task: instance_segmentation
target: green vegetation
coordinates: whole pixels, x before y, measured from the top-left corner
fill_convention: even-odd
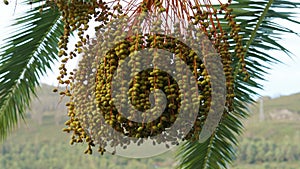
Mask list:
[[[232,168],[235,169],[298,169],[300,165],[300,163],[298,162],[292,162],[294,163],[288,162],[270,162],[272,163],[267,163],[251,164],[242,164],[238,166]]]
[[[24,126],[8,138],[4,144],[0,148],[0,168],[5,169],[40,169],[41,167],[49,169],[53,168],[58,169],[80,169],[84,168],[95,169],[148,169],[158,167],[163,169],[167,169],[174,163],[172,159],[172,152],[152,158],[144,159],[129,159],[122,157],[110,155],[108,152],[103,156],[96,153],[92,156],[83,154],[86,146],[77,146],[75,147],[68,144],[69,138],[62,132],[60,132],[63,127],[63,124],[56,126],[52,118],[48,118],[46,122],[40,125],[32,120],[28,121],[28,127]]]
[[[34,112],[37,110],[46,110],[39,113],[43,115],[42,124],[36,119],[29,119],[26,124],[22,124],[20,128],[12,134],[0,148],[0,168],[9,169],[37,169],[42,168],[75,169],[79,168],[100,169],[154,169],[152,168],[166,169],[175,168],[174,152],[171,150],[166,153],[155,157],[142,159],[130,159],[113,155],[106,153],[103,157],[96,153],[93,155],[84,155],[85,146],[75,146],[75,148],[68,144],[69,136],[60,131],[64,126],[63,122],[66,118],[64,107],[64,100],[56,107],[50,105],[57,105],[59,101],[58,97],[51,94],[52,86],[43,85],[43,89],[37,93],[40,97],[40,101],[34,101],[30,112]],[[255,105],[250,108],[254,111],[252,115],[246,122],[246,129],[243,136],[240,139],[240,145],[237,151],[238,156],[232,168],[235,169],[297,169],[300,164],[300,146],[298,143],[300,139],[300,127],[297,120],[269,120],[258,123],[258,112],[253,110],[258,110],[259,105]],[[266,104],[277,106],[276,101],[284,99],[290,104],[296,104],[298,100],[294,99],[296,95],[292,95],[274,99],[270,99]],[[56,123],[55,114],[60,114],[60,118],[59,123]],[[265,109],[266,115],[271,110]],[[279,109],[287,107],[284,105]]]

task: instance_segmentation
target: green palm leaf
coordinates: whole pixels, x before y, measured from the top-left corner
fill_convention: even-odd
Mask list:
[[[209,169],[228,168],[229,164],[234,160],[236,155],[235,148],[237,145],[237,136],[242,134],[243,126],[241,120],[248,116],[247,108],[247,104],[254,103],[253,96],[258,94],[253,89],[262,88],[262,86],[256,82],[259,79],[264,80],[262,76],[266,74],[265,70],[268,69],[267,63],[278,63],[279,59],[269,55],[266,51],[269,50],[277,50],[284,51],[286,54],[291,55],[289,51],[277,41],[283,32],[297,34],[288,28],[278,24],[273,19],[283,19],[300,24],[300,23],[293,19],[293,13],[291,12],[282,11],[282,9],[297,8],[300,4],[300,3],[293,3],[289,1],[281,0],[260,0],[256,1],[248,0],[234,0],[235,3],[231,5],[233,12],[237,17],[237,21],[241,26],[241,32],[244,32],[244,37],[243,42],[247,50],[245,61],[251,78],[247,82],[243,81],[243,75],[236,70],[235,83],[235,91],[236,97],[234,105],[235,111],[223,116],[217,128],[211,137],[205,143],[191,142],[185,142],[178,150],[176,156],[179,162],[178,168],[189,169]],[[235,67],[239,67],[238,62],[234,61]]]
[[[26,12],[22,17],[17,18],[15,24],[11,25],[11,30],[16,29],[13,35],[5,40],[5,45],[1,47],[0,64],[0,141],[3,141],[7,137],[8,132],[12,130],[20,119],[20,118],[24,119],[24,113],[30,102],[32,95],[35,95],[35,89],[39,84],[39,77],[45,73],[47,68],[51,68],[50,66],[57,58],[57,45],[59,40],[59,36],[63,34],[63,24],[60,20],[60,14],[57,9],[53,9],[44,4],[42,13],[39,9],[43,6],[41,2],[37,2],[32,4],[35,7]],[[29,4],[30,0],[24,2]]]

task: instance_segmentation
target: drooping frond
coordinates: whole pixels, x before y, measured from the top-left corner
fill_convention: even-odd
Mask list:
[[[256,1],[246,0],[234,0],[234,3],[229,8],[233,8],[233,12],[236,16],[236,20],[240,25],[243,38],[243,43],[247,49],[245,59],[247,68],[250,78],[247,82],[243,81],[243,75],[236,70],[235,83],[235,94],[236,96],[234,104],[235,110],[229,114],[223,115],[219,125],[212,136],[205,143],[193,142],[186,142],[177,150],[177,158],[179,162],[178,168],[189,169],[208,169],[229,168],[230,163],[235,159],[235,147],[237,144],[237,136],[242,133],[243,127],[241,120],[248,117],[247,104],[254,102],[253,97],[258,94],[253,89],[262,88],[261,84],[257,84],[257,80],[264,80],[263,76],[266,74],[265,70],[270,68],[266,65],[271,62],[276,63],[280,62],[280,58],[268,54],[267,50],[280,50],[289,55],[291,52],[282,45],[278,41],[283,33],[287,33],[298,34],[284,25],[281,25],[277,23],[276,19],[281,19],[300,24],[300,23],[293,18],[293,13],[286,10],[299,7],[300,3],[294,3],[289,1],[281,0],[276,1],[270,0],[260,0]],[[238,61],[234,61],[235,67],[239,67]],[[233,51],[235,46],[231,46]]]
[[[56,9],[38,1],[31,5],[36,7],[29,9],[22,17],[15,19],[15,23],[10,26],[11,30],[15,30],[11,36],[5,40],[5,44],[1,46],[0,65],[0,140],[2,141],[7,137],[8,132],[12,130],[20,119],[20,118],[24,119],[25,110],[28,106],[33,95],[35,95],[35,89],[39,84],[39,77],[45,73],[47,68],[51,68],[50,66],[57,58],[57,45],[59,40],[59,36],[62,35],[63,29],[63,24],[60,20],[60,13]],[[30,0],[24,2],[29,5]]]

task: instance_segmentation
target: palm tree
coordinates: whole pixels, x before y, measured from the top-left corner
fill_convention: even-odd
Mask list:
[[[291,9],[299,7],[300,3],[291,2],[283,0],[259,0],[255,1],[247,0],[234,0],[230,7],[236,16],[236,21],[240,26],[243,37],[242,41],[246,50],[245,59],[247,68],[251,78],[247,81],[243,81],[243,76],[240,76],[237,68],[234,77],[234,89],[235,93],[234,108],[233,112],[222,116],[220,123],[210,138],[203,143],[187,141],[178,149],[177,157],[179,162],[179,168],[228,168],[229,164],[234,160],[236,153],[234,149],[238,144],[237,140],[237,136],[241,135],[243,127],[242,120],[248,116],[246,105],[254,102],[253,97],[257,93],[253,92],[255,88],[262,88],[262,86],[255,81],[263,79],[267,63],[274,63],[281,62],[277,58],[269,55],[265,50],[280,50],[289,55],[289,51],[276,41],[282,33],[287,33],[298,34],[288,28],[278,24],[273,20],[278,19],[283,19],[300,24],[300,23],[293,19],[293,13],[280,10],[278,9]],[[16,19],[15,24],[10,26],[16,30],[12,36],[4,41],[7,43],[1,47],[0,66],[0,140],[3,141],[21,119],[25,120],[24,114],[29,105],[32,98],[36,96],[35,91],[40,84],[39,77],[45,74],[47,68],[52,69],[50,65],[58,59],[58,45],[60,38],[65,32],[62,14],[54,4],[48,3],[41,3],[41,0],[27,0],[23,2],[34,6],[22,16]],[[240,67],[238,60],[233,60],[233,67]],[[224,29],[229,28],[225,25],[221,25]],[[233,51],[234,46],[230,45]],[[232,40],[230,43],[235,44]]]

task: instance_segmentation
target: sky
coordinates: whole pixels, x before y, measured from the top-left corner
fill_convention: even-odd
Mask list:
[[[283,52],[273,51],[268,51],[269,54],[279,59],[283,64],[268,65],[273,69],[267,70],[268,74],[264,77],[266,81],[258,81],[264,86],[264,90],[257,90],[258,93],[263,96],[267,96],[276,97],[284,95],[288,95],[296,93],[300,93],[300,37],[293,35],[286,35],[288,34],[282,36],[282,40],[279,41],[288,49],[294,54],[290,57],[286,56]],[[19,16],[26,8],[18,3],[14,12],[15,2],[21,2],[9,0],[10,4],[8,5],[4,5],[1,0],[0,5],[1,16],[0,19],[0,45],[3,44],[3,40],[9,35],[10,30],[6,27],[12,23],[10,21]],[[48,70],[46,75],[41,78],[41,82],[56,86],[58,83],[56,78],[59,74],[58,69],[59,64],[57,63],[52,66],[54,66],[53,71]],[[300,25],[293,24],[285,22],[278,20],[278,24],[288,25],[289,28],[300,34]],[[297,16],[299,22],[300,20],[300,12]]]

